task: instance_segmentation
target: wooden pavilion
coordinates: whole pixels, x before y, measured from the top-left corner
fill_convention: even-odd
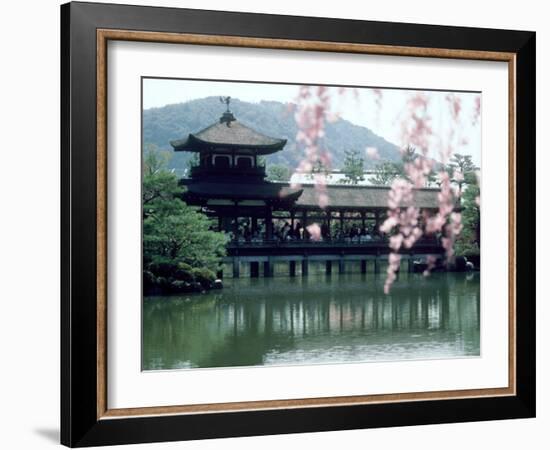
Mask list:
[[[251,263],[260,262],[268,263],[272,257],[287,257],[291,264],[292,275],[292,256],[316,255],[322,257],[361,255],[365,257],[384,255],[388,253],[386,240],[378,233],[379,226],[386,213],[389,188],[384,186],[326,185],[328,206],[321,208],[318,201],[319,194],[314,184],[293,187],[287,183],[266,181],[266,169],[262,162],[263,157],[282,150],[286,144],[286,140],[267,136],[238,121],[230,110],[229,105],[218,121],[196,133],[192,133],[183,139],[171,141],[174,150],[198,153],[198,165],[191,169],[188,177],[181,179],[180,183],[187,188],[183,198],[188,204],[200,206],[205,214],[217,219],[218,230],[232,233],[232,239],[227,252],[235,265],[235,258],[249,258]],[[283,225],[292,230],[299,226],[303,229],[315,222],[323,229],[323,242],[311,242],[308,238],[283,240],[277,232]],[[415,190],[415,206],[424,209],[434,211],[438,208],[437,189],[427,188]],[[368,231],[370,238],[368,242],[343,240],[345,230],[353,226]],[[425,254],[441,253],[440,245],[434,238],[417,244],[415,252]],[[233,269],[234,275],[238,276],[238,270]]]

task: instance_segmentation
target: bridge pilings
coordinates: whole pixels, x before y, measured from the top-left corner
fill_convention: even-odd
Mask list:
[[[233,260],[233,278],[239,278],[240,276],[240,262],[238,257],[234,257]]]
[[[291,277],[295,277],[296,275],[296,261],[292,260],[290,261],[289,262],[289,276]]]
[[[324,268],[324,273],[328,275],[332,274],[334,265],[337,264],[338,273],[342,274],[351,269],[352,265],[362,274],[366,274],[371,266],[373,274],[380,274],[382,262],[387,261],[389,255],[357,254],[310,254],[306,255],[237,255],[225,257],[224,262],[232,273],[233,279],[248,275],[252,278],[262,277],[273,277],[275,273],[275,267],[277,263],[287,265],[288,269],[287,276],[294,277],[298,275],[305,276],[310,275],[311,264],[321,264],[320,268],[316,268],[315,273]],[[408,273],[414,273],[414,258],[426,258],[429,254],[410,254],[401,254],[401,270]],[[222,270],[216,275],[221,278],[223,274]],[[243,268],[242,263],[249,266]],[[301,269],[299,274],[298,269]]]
[[[307,276],[309,272],[309,262],[307,257],[304,257],[302,260],[302,276]]]
[[[340,256],[339,260],[338,258],[338,264],[339,274],[341,274],[345,273],[345,261],[343,256]]]

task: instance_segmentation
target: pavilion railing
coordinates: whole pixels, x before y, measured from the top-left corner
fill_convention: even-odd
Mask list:
[[[246,240],[242,238],[231,240],[228,244],[228,248],[271,248],[275,247],[280,248],[325,247],[329,248],[334,247],[346,247],[350,248],[355,247],[375,248],[379,247],[388,246],[389,242],[388,238],[376,237],[372,237],[371,239],[365,240],[350,238],[325,238],[320,240],[306,239],[299,239],[287,240],[273,239],[269,240],[265,239],[253,239]],[[432,237],[425,237],[418,240],[414,246],[431,246],[438,247],[441,245],[439,239],[434,236]]]

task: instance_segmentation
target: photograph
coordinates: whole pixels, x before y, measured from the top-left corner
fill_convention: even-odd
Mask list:
[[[481,357],[480,234],[481,206],[482,92],[411,86],[346,86],[240,80],[186,79],[145,76],[141,77],[142,212],[142,343],[142,371],[151,371],[357,363],[467,358]]]

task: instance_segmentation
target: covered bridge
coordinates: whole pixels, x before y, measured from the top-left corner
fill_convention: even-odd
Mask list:
[[[346,259],[360,260],[366,271],[366,260],[374,258],[377,271],[377,261],[388,253],[387,239],[379,232],[379,227],[386,216],[389,187],[374,186],[327,185],[322,188],[313,184],[295,186],[285,183],[267,181],[263,157],[283,149],[287,140],[267,136],[239,122],[229,110],[229,106],[218,121],[202,130],[170,143],[175,150],[198,153],[198,164],[190,170],[190,176],[179,181],[185,187],[184,200],[189,204],[199,206],[205,214],[215,219],[217,229],[231,234],[231,241],[228,246],[228,261],[233,262],[233,276],[239,276],[239,266],[243,261],[251,264],[250,272],[257,275],[259,262],[264,262],[264,274],[271,275],[273,262],[278,258],[289,262],[291,276],[295,271],[296,260],[302,262],[302,274],[307,273],[307,263],[312,258],[327,261],[327,272],[334,259],[338,259],[341,271]],[[414,206],[423,210],[434,211],[438,209],[438,189],[427,188],[414,191]],[[408,255],[441,253],[441,248],[435,237],[419,241]],[[308,227],[315,223],[322,232],[313,239]],[[324,201],[319,201],[322,194]]]

